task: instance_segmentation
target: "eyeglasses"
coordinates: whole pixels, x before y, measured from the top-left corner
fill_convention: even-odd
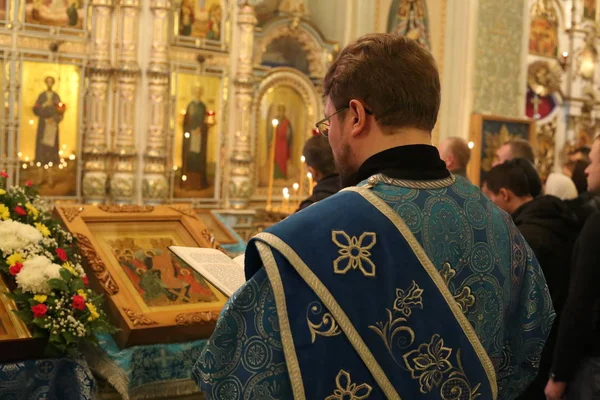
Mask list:
[[[315,126],[321,135],[328,137],[330,124],[330,119],[337,114],[347,110],[349,109],[349,107],[345,107],[335,111],[335,112],[316,123]],[[372,114],[372,113],[369,109],[365,108],[365,112],[368,114]]]

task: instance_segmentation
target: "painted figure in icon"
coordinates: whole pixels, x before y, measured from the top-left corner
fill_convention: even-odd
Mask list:
[[[202,101],[203,89],[201,86],[195,86],[194,91],[195,99],[190,102],[187,107],[183,123],[183,130],[184,134],[182,150],[182,176],[186,175],[186,179],[181,181],[183,187],[193,189],[204,189],[209,187],[207,176],[208,126],[206,122],[207,110],[205,103]]]
[[[201,276],[184,264],[168,251],[167,246],[172,244],[171,239],[161,238],[151,240],[150,246],[139,247],[135,239],[125,238],[111,243],[114,253],[125,272],[148,306],[160,306],[214,301],[216,298],[210,287],[206,283]]]
[[[35,161],[39,162],[43,165],[50,163],[58,164],[59,158],[59,124],[63,119],[65,110],[65,106],[61,101],[60,97],[53,89],[55,82],[54,77],[48,76],[45,80],[47,89],[39,95],[33,109],[34,114],[38,117],[38,122],[36,138],[36,150]]]
[[[271,154],[270,151],[273,144],[272,140],[275,139],[274,148],[274,163],[275,161],[274,176],[275,179],[288,179],[288,163],[291,158],[291,152],[293,133],[291,124],[286,115],[286,108],[284,104],[279,104],[277,107],[277,112],[275,119],[278,121],[275,127],[270,122],[267,140],[268,140],[268,148],[269,152],[266,154]]]

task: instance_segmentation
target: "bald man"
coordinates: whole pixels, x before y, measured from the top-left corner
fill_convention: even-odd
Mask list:
[[[461,176],[467,179],[467,168],[470,158],[471,151],[466,140],[458,137],[451,137],[442,141],[438,147],[440,157],[445,163],[448,170],[455,175]]]

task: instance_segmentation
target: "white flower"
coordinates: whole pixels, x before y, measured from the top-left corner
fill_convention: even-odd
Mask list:
[[[39,294],[46,294],[51,292],[51,289],[47,281],[54,278],[60,278],[60,272],[61,266],[54,264],[47,258],[43,256],[37,256],[24,262],[23,267],[19,274],[16,277],[17,285],[25,292],[29,292]]]
[[[0,249],[5,255],[9,255],[20,249],[29,245],[39,243],[44,236],[32,226],[11,220],[7,220],[5,221],[0,221]]]

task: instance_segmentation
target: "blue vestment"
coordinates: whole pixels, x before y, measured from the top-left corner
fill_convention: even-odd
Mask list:
[[[194,376],[209,399],[450,399],[514,399],[536,376],[539,357],[555,317],[545,280],[533,253],[507,214],[499,210],[475,187],[462,178],[453,177],[437,181],[400,181],[378,176],[316,204],[261,233],[250,242],[246,256],[247,283],[235,293],[224,308],[215,331],[194,368]]]

